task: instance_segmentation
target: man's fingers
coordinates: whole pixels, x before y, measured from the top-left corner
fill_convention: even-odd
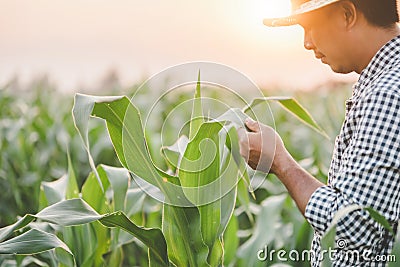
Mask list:
[[[239,128],[237,131],[239,139],[240,152],[241,156],[245,158],[247,162],[249,152],[248,147],[249,146],[248,137],[246,130],[243,128]]]
[[[237,131],[238,136],[239,140],[240,143],[247,142],[247,138],[248,139],[246,130],[243,128],[238,128]]]
[[[249,132],[247,131],[243,128],[239,128],[238,131],[240,149],[240,153],[241,155],[249,165],[251,168],[256,169],[259,163],[260,157],[260,152],[259,150],[261,142],[261,136],[259,132]],[[256,121],[256,127],[252,129],[254,129],[258,130],[258,124]]]
[[[254,121],[250,119],[246,119],[245,123],[248,128],[247,132],[244,128],[238,129],[238,133],[240,145],[240,154],[246,161],[250,167],[266,172],[269,172],[273,161],[275,156],[274,155],[276,147],[276,134],[273,128],[258,122]]]
[[[259,123],[249,118],[246,118],[245,123],[246,127],[253,132],[259,132],[260,128]]]

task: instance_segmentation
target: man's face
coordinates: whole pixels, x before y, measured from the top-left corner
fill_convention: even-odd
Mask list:
[[[345,18],[342,13],[340,8],[337,4],[333,4],[302,15],[298,20],[299,24],[304,28],[304,47],[308,50],[313,50],[316,58],[321,60],[322,63],[329,65],[334,72],[341,73],[349,73],[355,70],[351,60],[351,55],[348,43],[349,43],[347,32],[345,28]]]

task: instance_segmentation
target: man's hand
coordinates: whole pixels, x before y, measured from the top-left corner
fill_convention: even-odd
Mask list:
[[[242,128],[238,130],[240,145],[240,153],[247,161],[249,165],[253,168],[261,171],[274,173],[281,181],[285,186],[303,214],[310,197],[316,189],[324,185],[305,171],[298,164],[288,152],[285,147],[282,140],[273,128],[248,119],[245,123],[249,131]]]
[[[274,129],[268,126],[249,119],[244,122],[249,130],[249,132],[242,128],[238,130],[238,132],[240,143],[240,152],[241,154],[252,168],[268,173],[268,172],[277,173],[281,167],[285,157],[290,156],[285,148],[281,138]]]

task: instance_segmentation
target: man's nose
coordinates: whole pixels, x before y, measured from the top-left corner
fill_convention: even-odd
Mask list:
[[[305,32],[304,35],[304,45],[305,49],[310,50],[314,49],[315,47],[313,41],[312,43],[312,38],[311,38],[309,33]]]

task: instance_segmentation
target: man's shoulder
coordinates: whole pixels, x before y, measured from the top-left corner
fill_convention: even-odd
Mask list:
[[[379,76],[375,81],[376,84],[381,86],[400,85],[400,65],[396,65],[392,67],[387,69],[380,75]]]
[[[378,76],[370,86],[369,90],[366,90],[366,94],[364,94],[364,97],[371,97],[371,95],[381,94],[394,95],[400,97],[400,65],[399,65],[384,71],[381,75]]]

